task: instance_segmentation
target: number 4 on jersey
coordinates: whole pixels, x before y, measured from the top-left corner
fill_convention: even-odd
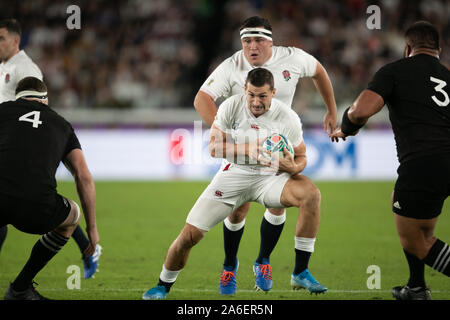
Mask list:
[[[31,122],[32,123],[34,128],[38,128],[39,125],[42,124],[42,121],[40,121],[40,111],[32,111],[21,116],[18,120],[21,121]]]

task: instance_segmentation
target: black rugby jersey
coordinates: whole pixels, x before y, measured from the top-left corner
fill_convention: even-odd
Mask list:
[[[0,104],[0,193],[42,203],[47,203],[53,200],[56,193],[56,183],[55,174],[59,164],[71,150],[81,147],[72,127],[68,122],[49,107],[39,102],[21,99]]]
[[[395,137],[398,158],[401,163],[411,159],[427,156],[443,154],[450,154],[450,71],[440,63],[438,59],[426,54],[420,54],[385,65],[379,70],[369,84],[367,88],[382,96],[389,110],[389,115]]]

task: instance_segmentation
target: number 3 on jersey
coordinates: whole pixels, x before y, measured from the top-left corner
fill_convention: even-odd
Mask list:
[[[32,123],[34,128],[38,128],[39,125],[42,124],[42,121],[40,121],[40,111],[32,111],[21,116],[18,120],[21,121],[31,122]]]
[[[438,106],[445,107],[450,103],[450,100],[448,95],[446,91],[443,90],[443,88],[448,84],[444,81],[430,76],[430,80],[435,83],[437,83],[437,84],[434,88],[435,91],[438,92],[444,96],[444,101],[442,101],[437,98],[434,95],[431,97],[433,100]]]

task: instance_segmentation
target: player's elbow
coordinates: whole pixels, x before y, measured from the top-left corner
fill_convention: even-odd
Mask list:
[[[207,95],[203,92],[201,91],[198,91],[194,99],[194,107],[197,111],[201,110],[204,103],[206,97],[204,96]]]
[[[200,100],[199,102],[200,98],[199,96],[200,92],[200,91],[198,92],[197,93],[194,99],[194,107],[197,111],[199,110]]]

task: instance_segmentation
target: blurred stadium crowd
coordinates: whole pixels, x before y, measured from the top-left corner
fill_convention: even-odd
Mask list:
[[[204,0],[129,0],[98,1],[88,0],[72,1],[23,0],[19,1],[0,1],[1,18],[14,17],[21,23],[23,31],[21,46],[41,68],[49,88],[53,107],[65,108],[193,108],[193,99],[199,87],[217,64],[241,48],[237,30],[244,19],[255,14],[268,18],[274,28],[274,45],[296,46],[314,55],[326,67],[333,83],[338,106],[351,103],[381,65],[401,57],[404,49],[403,32],[412,21],[424,19],[434,23],[442,33],[442,62],[450,67],[450,0],[424,0],[420,1],[392,0],[369,1],[359,0],[326,1],[316,0],[232,0],[226,1]],[[315,92],[312,82],[303,80],[293,107],[301,114],[313,113],[316,109],[322,114],[321,99]],[[366,8],[374,3],[381,8],[381,30],[369,30],[366,25]],[[67,6],[75,4],[81,8],[81,30],[68,30],[66,26]]]

